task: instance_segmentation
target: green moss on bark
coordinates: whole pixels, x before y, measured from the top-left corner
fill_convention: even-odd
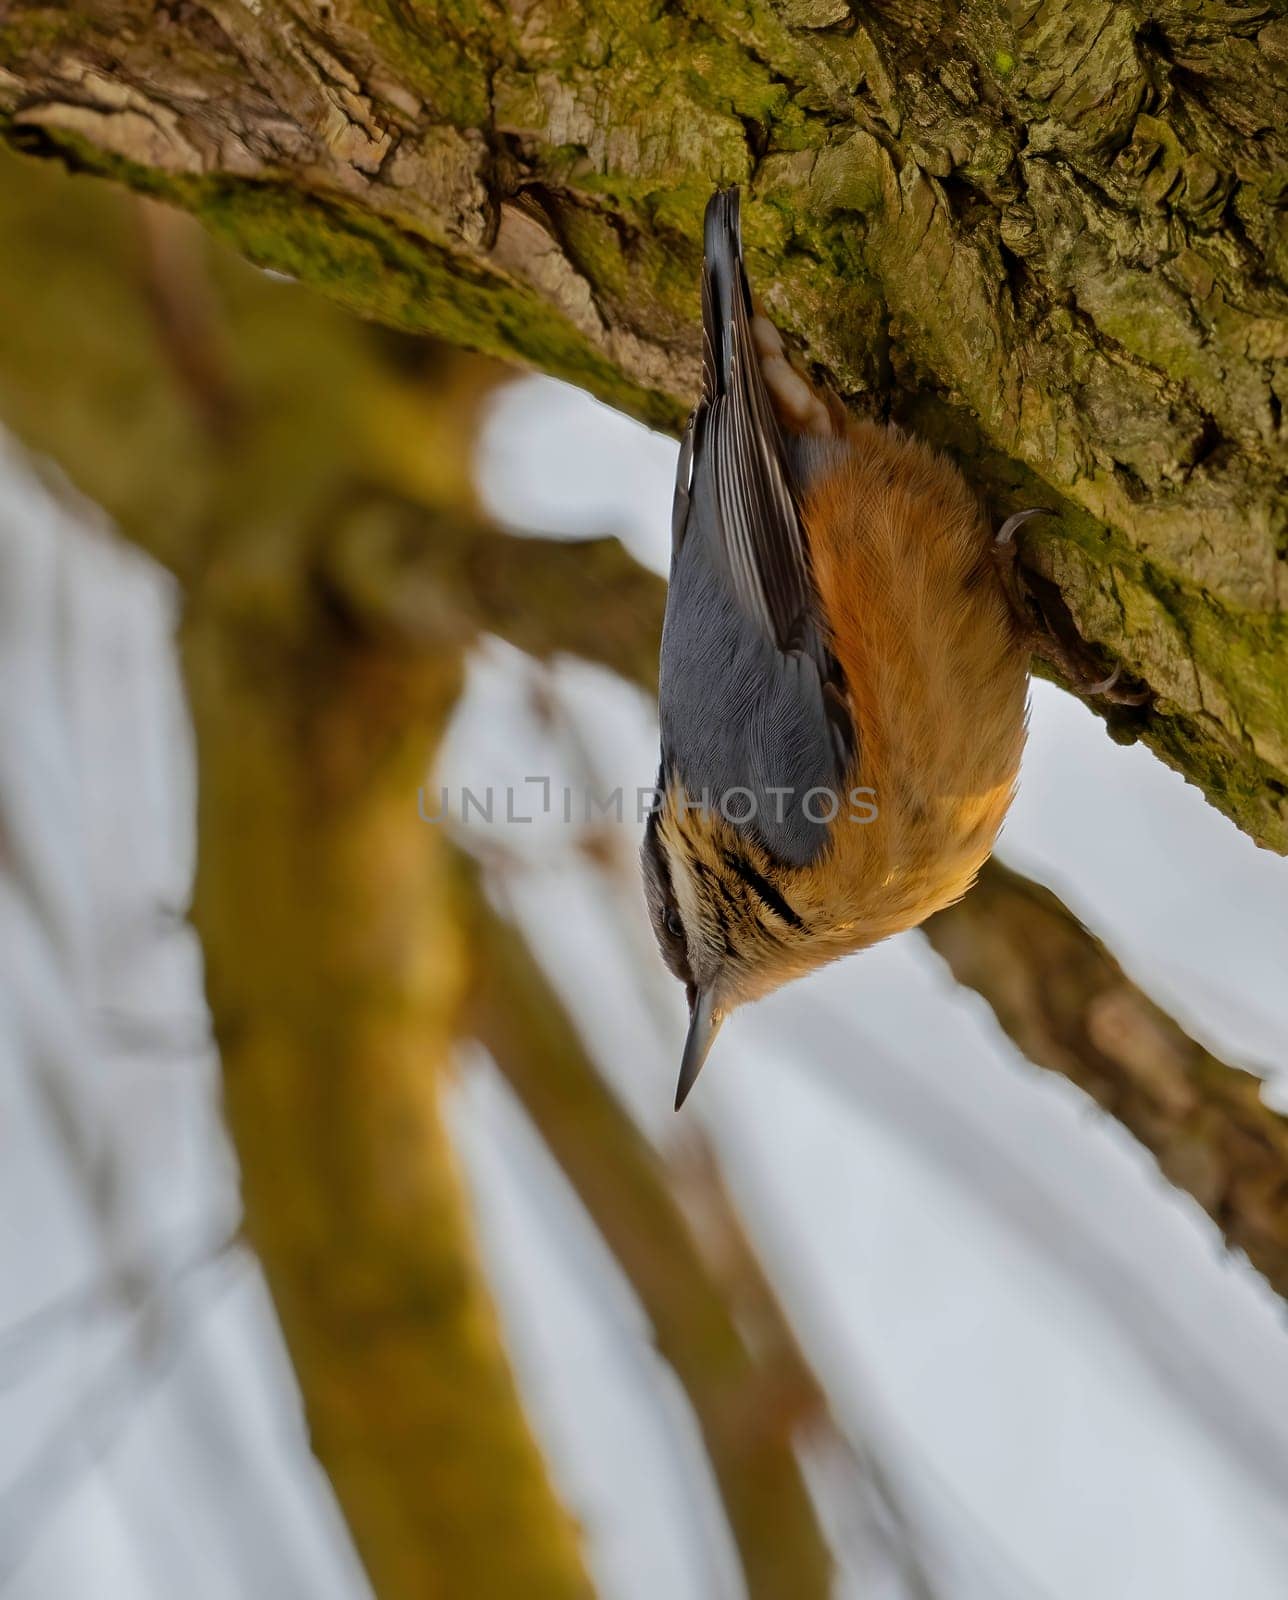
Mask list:
[[[143,8],[129,37],[104,6],[51,42],[48,13],[21,9],[7,45],[9,133],[188,206],[254,259],[316,286],[363,313],[552,370],[658,426],[676,427],[692,399],[698,356],[695,276],[702,207],[713,183],[741,181],[754,287],[818,369],[857,410],[907,418],[956,452],[999,516],[1027,500],[1059,507],[1061,522],[1027,530],[1026,559],[1057,580],[1082,635],[1156,691],[1156,705],[1134,724],[1260,841],[1287,850],[1284,594],[1288,593],[1288,285],[1288,228],[1281,213],[1288,159],[1288,32],[1266,10],[1060,0],[1009,13],[985,0],[880,0],[859,18],[837,0],[697,0],[682,10],[610,0],[574,12],[552,0],[510,9],[345,3],[303,32],[266,0],[246,41],[180,24],[161,55]],[[110,60],[113,88],[75,74]],[[258,100],[231,92],[255,67]],[[125,161],[131,138],[151,152]]]

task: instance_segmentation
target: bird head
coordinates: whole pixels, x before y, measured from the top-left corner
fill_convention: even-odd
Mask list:
[[[649,818],[641,852],[646,898],[653,927],[664,962],[685,986],[691,1016],[676,1095],[677,1110],[692,1087],[723,1021],[736,1007],[760,997],[836,954],[820,921],[820,876],[826,873],[825,861],[804,870],[777,861],[747,829],[733,825],[717,808],[692,802],[679,783],[661,787],[658,807]]]

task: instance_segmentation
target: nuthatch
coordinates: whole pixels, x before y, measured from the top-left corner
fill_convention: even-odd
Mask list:
[[[677,1110],[692,1087],[722,1020],[732,1010],[819,966],[917,924],[965,894],[988,856],[1015,790],[1026,727],[1028,656],[1036,641],[1006,562],[1019,513],[994,538],[977,499],[953,464],[895,427],[848,421],[837,400],[817,394],[789,361],[777,330],[753,305],[742,262],[738,192],[713,195],[705,219],[702,392],[682,442],[674,503],[672,558],[660,662],[661,768],[642,851],[647,900],[663,958],[686,987],[691,1015],[676,1097]]]

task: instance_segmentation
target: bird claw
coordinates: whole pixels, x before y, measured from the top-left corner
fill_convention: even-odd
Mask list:
[[[1055,514],[1042,507],[1031,507],[1012,514],[1002,525],[995,536],[996,545],[1006,545],[1010,544],[1018,528],[1035,516]]]
[[[1018,529],[1035,515],[1055,515],[1042,507],[1022,509],[1008,517],[996,534],[994,544],[998,574],[1012,610],[1032,652],[1054,666],[1074,692],[1087,699],[1103,696],[1115,704],[1138,707],[1151,699],[1151,690],[1119,688],[1122,666],[1117,664],[1109,675],[1087,682],[1088,668],[1095,665],[1089,649],[1079,637],[1058,591],[1048,582],[1021,569],[1014,535]],[[1045,605],[1042,589],[1049,591]]]
[[[1110,674],[1096,683],[1075,685],[1076,691],[1082,697],[1089,698],[1108,693],[1117,683],[1121,675],[1121,664],[1116,664]]]

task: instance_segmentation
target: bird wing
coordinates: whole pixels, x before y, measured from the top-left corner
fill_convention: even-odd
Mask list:
[[[709,473],[715,490],[716,528],[735,596],[780,650],[800,649],[803,625],[814,613],[817,603],[803,527],[781,432],[775,418],[751,334],[751,296],[743,266],[737,189],[717,192],[707,206],[702,294],[703,328],[703,391],[683,451],[673,533],[681,541],[687,524],[689,487],[695,457]]]
[[[757,822],[750,828],[780,860],[802,864],[826,847],[827,828],[811,822],[802,800],[811,789],[841,785],[855,755],[855,735],[844,675],[829,649],[827,624],[816,591],[798,499],[796,466],[808,476],[840,442],[813,441],[822,451],[803,454],[783,437],[772,409],[751,334],[751,298],[742,263],[736,190],[715,194],[707,208],[703,295],[703,392],[681,446],[674,505],[672,566],[662,650],[660,697],[664,764],[680,774],[693,793],[748,788],[756,800]],[[781,807],[773,797],[784,787],[794,796]]]

